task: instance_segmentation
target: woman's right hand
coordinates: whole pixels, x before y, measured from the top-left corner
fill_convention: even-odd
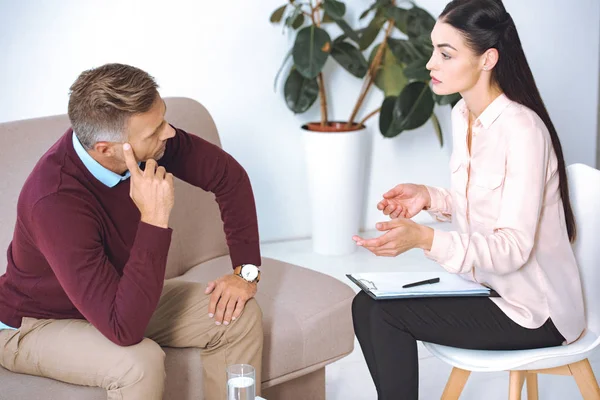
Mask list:
[[[377,208],[382,211],[385,215],[389,215],[392,218],[404,217],[405,218],[411,218],[425,208],[430,207],[431,199],[428,191],[424,185],[409,184],[399,184],[387,192],[383,195],[384,199],[377,204]]]

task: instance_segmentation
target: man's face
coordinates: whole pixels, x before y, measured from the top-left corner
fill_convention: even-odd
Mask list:
[[[161,97],[157,95],[157,98],[150,110],[145,113],[135,115],[129,118],[125,130],[128,138],[127,140],[131,145],[138,161],[146,161],[150,159],[158,160],[164,155],[167,139],[172,138],[175,134],[175,130],[168,124],[164,118],[166,111],[166,105]],[[122,148],[118,156],[124,163]]]

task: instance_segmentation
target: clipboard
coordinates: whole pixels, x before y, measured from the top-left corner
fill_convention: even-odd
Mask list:
[[[374,273],[346,274],[347,278],[355,284],[372,298],[376,300],[383,300],[409,298],[448,297],[500,297],[496,291],[489,287],[479,283],[466,280],[457,275],[441,271],[442,272],[390,272]],[[409,288],[402,288],[403,285],[411,283],[439,277],[440,283],[421,285]]]

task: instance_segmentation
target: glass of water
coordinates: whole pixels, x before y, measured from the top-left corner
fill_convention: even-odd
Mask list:
[[[255,382],[255,368],[248,364],[236,364],[227,367],[227,373],[228,395],[227,400],[255,400],[256,395]]]

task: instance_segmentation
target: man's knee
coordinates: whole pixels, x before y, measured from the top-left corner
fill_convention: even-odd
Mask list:
[[[233,330],[232,334],[239,337],[250,337],[255,338],[263,336],[263,323],[262,318],[263,316],[262,311],[256,300],[253,298],[246,302],[245,306],[241,315],[231,326],[230,330]]]
[[[164,386],[165,372],[165,354],[162,348],[155,342],[145,337],[141,342],[133,346],[123,347],[124,356],[123,361],[125,368],[120,368],[124,376],[121,377],[123,386],[131,385],[143,382],[143,385],[153,385],[157,391],[162,391]]]
[[[260,326],[262,330],[262,320],[263,316],[262,311],[256,300],[257,299],[252,298],[246,302],[244,309],[240,318],[246,320],[246,323],[251,323]]]

